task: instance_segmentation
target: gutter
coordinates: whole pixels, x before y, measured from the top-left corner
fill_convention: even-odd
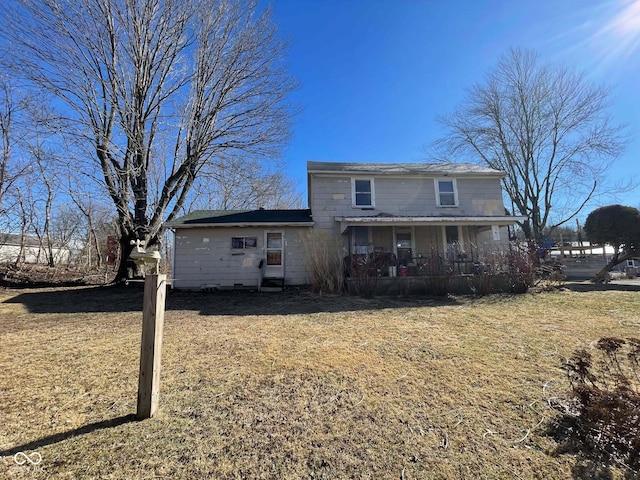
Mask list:
[[[423,226],[436,225],[489,225],[508,226],[520,221],[524,221],[528,218],[524,216],[501,216],[479,217],[468,216],[464,217],[372,217],[335,217],[336,221],[340,222],[341,226],[341,233],[344,233],[349,226],[356,225],[387,226],[395,226],[401,224],[419,225]]]

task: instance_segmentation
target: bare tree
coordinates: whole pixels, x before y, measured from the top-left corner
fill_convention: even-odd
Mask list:
[[[141,237],[150,245],[159,242],[163,232],[163,221],[172,219],[180,212],[197,177],[204,167],[229,158],[276,158],[288,138],[291,112],[285,98],[295,86],[282,64],[287,45],[279,39],[268,8],[259,11],[256,1],[224,0],[16,0],[3,5],[4,35],[10,47],[3,55],[5,66],[35,87],[50,92],[62,104],[78,146],[91,154],[92,164],[77,167],[95,171],[117,210],[122,256],[117,278],[126,276],[126,259],[131,249],[130,240]],[[150,192],[149,174],[154,164],[163,179],[157,197]]]
[[[73,204],[66,203],[57,206],[51,220],[51,234],[53,241],[59,252],[56,259],[58,264],[63,262],[69,265],[77,262],[76,252],[80,243],[85,239],[81,236],[85,223],[82,214],[77,210]]]
[[[6,201],[7,192],[9,192],[21,175],[25,174],[28,168],[14,153],[14,147],[21,139],[21,130],[24,123],[23,114],[25,100],[24,96],[16,93],[14,87],[8,79],[0,76],[0,216],[5,224],[7,209]]]
[[[31,157],[35,163],[39,177],[39,182],[42,188],[39,201],[42,203],[44,208],[33,209],[34,219],[33,225],[35,232],[39,239],[41,247],[45,250],[46,262],[49,267],[55,267],[54,247],[51,233],[52,215],[52,210],[55,197],[55,191],[54,187],[55,177],[47,167],[46,161],[47,153],[41,143],[33,145],[30,149]],[[43,216],[40,222],[35,221],[38,216]]]
[[[0,82],[0,146],[2,150],[0,160],[0,211],[2,211],[2,200],[7,187],[7,173],[11,152],[11,124],[13,113],[13,100],[8,83],[4,80]]]
[[[482,83],[470,88],[461,106],[451,114],[439,119],[448,131],[446,136],[436,143],[446,156],[466,155],[490,167],[507,172],[503,184],[515,212],[528,218],[521,226],[527,239],[541,240],[545,228],[551,230],[576,216],[602,187],[606,171],[625,146],[624,127],[612,124],[607,112],[610,101],[610,89],[590,84],[583,75],[564,68],[541,65],[536,53],[512,48],[499,62]]]
[[[17,211],[18,211],[20,230],[20,239],[19,250],[16,256],[15,266],[25,261],[25,251],[29,226],[30,210],[32,206],[20,187],[16,187],[15,191]]]
[[[264,163],[253,160],[239,161],[234,159],[226,162],[220,162],[213,168],[203,169],[194,186],[193,194],[186,210],[209,208],[224,209],[245,209],[268,208],[277,209],[300,208],[303,202],[292,181],[279,170],[270,169]]]
[[[84,181],[86,176],[76,176],[70,170],[67,174],[67,190],[74,207],[69,206],[67,216],[71,215],[73,210],[80,216],[78,220],[80,235],[77,243],[83,246],[78,261],[90,271],[104,266],[106,246],[108,236],[116,235],[114,217],[108,206],[101,198],[97,198],[95,194]]]

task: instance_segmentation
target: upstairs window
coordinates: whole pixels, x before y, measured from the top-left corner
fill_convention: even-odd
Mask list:
[[[374,186],[373,179],[364,179],[354,178],[352,181],[352,202],[354,207],[374,207]]]
[[[455,179],[436,179],[436,195],[437,205],[440,207],[456,207],[458,204],[457,191]]]

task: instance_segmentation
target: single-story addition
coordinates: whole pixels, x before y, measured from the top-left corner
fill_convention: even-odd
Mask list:
[[[526,218],[508,215],[504,207],[501,182],[506,173],[492,169],[464,163],[435,164],[415,163],[405,164],[307,162],[309,210],[197,211],[167,224],[175,233],[173,284],[175,288],[196,289],[246,287],[260,288],[264,284],[283,286],[310,284],[306,265],[304,237],[312,232],[323,232],[341,244],[346,274],[357,277],[362,269],[380,276],[434,276],[433,264],[443,265],[459,274],[473,274],[477,269],[475,252],[507,248],[510,240],[509,227]]]
[[[259,209],[234,211],[198,210],[167,224],[174,231],[173,288],[193,290],[197,289],[208,290],[235,288],[278,288],[291,285],[309,284],[304,257],[303,237],[313,226],[310,209],[272,210]]]

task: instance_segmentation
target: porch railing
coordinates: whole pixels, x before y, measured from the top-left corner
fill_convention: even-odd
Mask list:
[[[464,255],[441,255],[435,253],[413,257],[410,262],[406,261],[399,261],[394,254],[374,252],[369,254],[353,254],[345,259],[346,272],[348,276],[359,276],[363,275],[383,277],[404,276],[426,276],[449,275],[474,275],[482,272],[482,264],[475,259]]]

